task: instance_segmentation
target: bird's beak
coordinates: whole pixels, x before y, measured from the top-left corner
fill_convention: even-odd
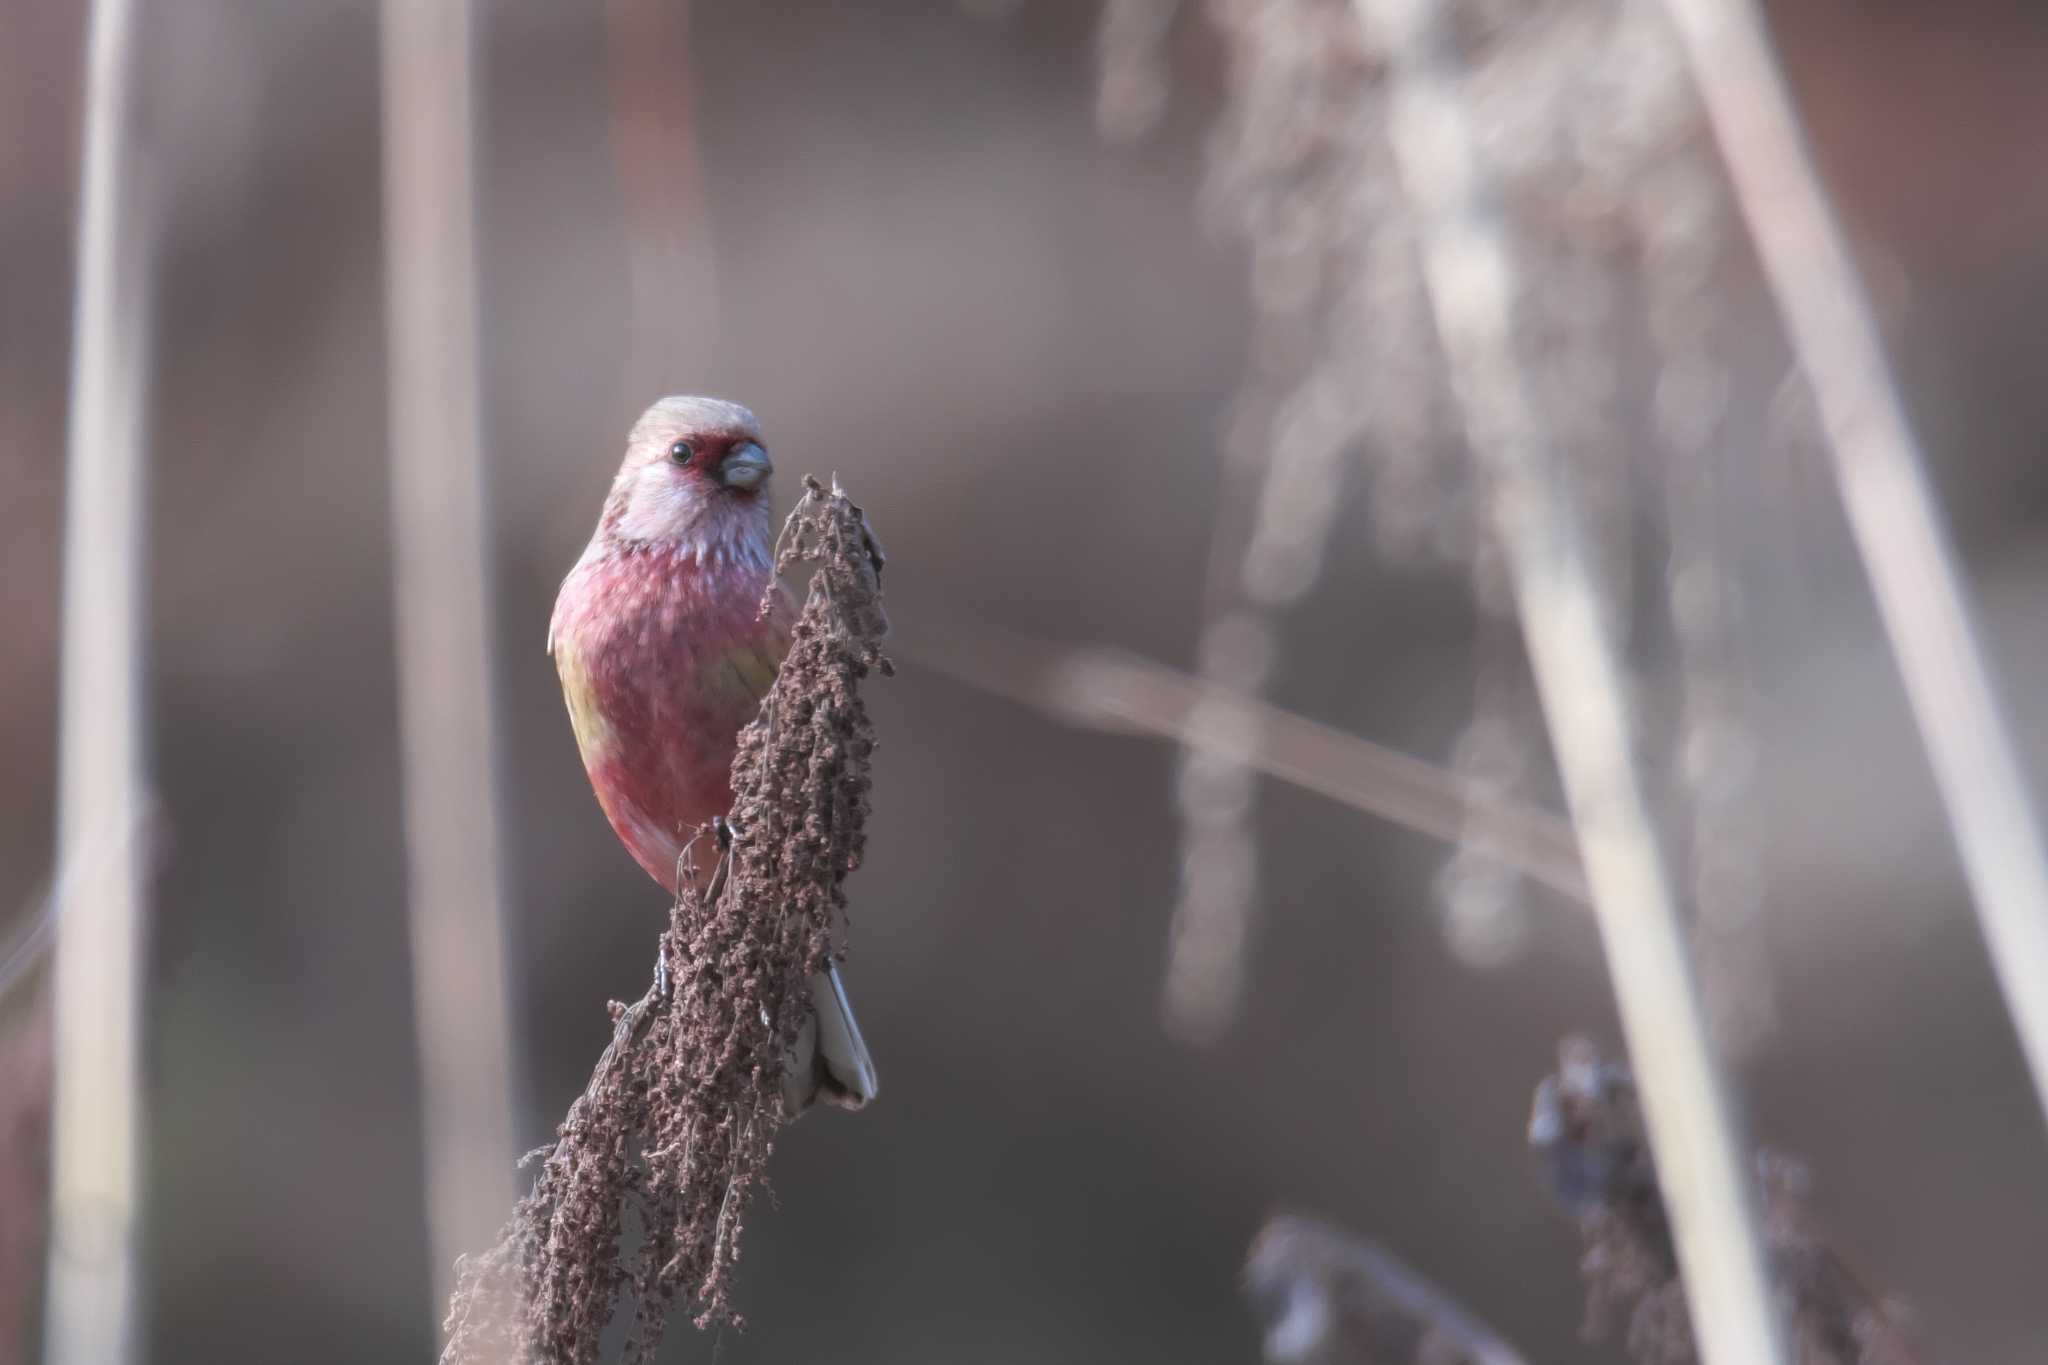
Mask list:
[[[734,446],[720,466],[720,474],[723,484],[731,489],[752,490],[760,486],[773,473],[773,466],[765,450],[757,442],[747,441]]]

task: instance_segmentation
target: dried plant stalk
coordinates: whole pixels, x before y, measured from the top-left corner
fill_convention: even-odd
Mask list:
[[[1584,1039],[1567,1039],[1560,1049],[1560,1071],[1540,1082],[1528,1131],[1552,1197],[1579,1220],[1587,1245],[1581,1268],[1588,1284],[1587,1330],[1591,1336],[1625,1315],[1627,1349],[1643,1365],[1692,1365],[1698,1358],[1664,1202],[1645,1133],[1633,1077],[1625,1065],[1607,1061]],[[1798,1365],[1916,1365],[1920,1359],[1903,1325],[1902,1306],[1876,1297],[1860,1284],[1824,1240],[1807,1211],[1807,1177],[1800,1163],[1776,1153],[1759,1152],[1756,1164],[1765,1202],[1763,1226],[1776,1298],[1787,1312],[1791,1350]]]
[[[480,428],[474,213],[474,51],[469,0],[386,0],[381,12],[390,501],[408,911],[434,1302],[453,1288],[448,1271],[460,1251],[488,1236],[511,1192],[513,1056],[505,995],[505,935],[493,738],[495,728],[485,478]]]
[[[717,864],[707,883],[688,876],[661,941],[655,986],[632,1007],[616,1006],[613,1040],[543,1157],[539,1177],[490,1252],[464,1260],[449,1317],[444,1365],[468,1365],[496,1358],[573,1365],[599,1360],[601,1336],[629,1287],[638,1307],[624,1360],[651,1361],[673,1305],[691,1305],[698,1327],[740,1321],[732,1297],[743,1222],[784,1122],[783,1073],[811,1009],[806,977],[838,957],[846,902],[842,882],[862,858],[873,734],[858,687],[871,670],[893,671],[879,644],[886,629],[880,594],[881,555],[860,511],[840,489],[809,480],[778,547],[778,572],[803,562],[817,565],[787,656],[756,719],[742,732],[732,772],[733,815],[716,826]],[[641,1239],[629,1256],[621,1246],[630,1229]]]
[[[67,455],[57,826],[59,872],[51,914],[63,917],[54,963],[54,1042],[48,1264],[44,1288],[43,1359],[53,1365],[118,1365],[134,1357],[143,1110],[142,1043],[146,877],[141,841],[129,836],[148,804],[144,642],[148,405],[152,330],[150,277],[154,214],[151,157],[135,154],[135,67],[139,54],[135,8],[128,0],[95,0],[89,19]]]
[[[1245,1292],[1264,1328],[1263,1355],[1270,1365],[1527,1365],[1524,1356],[1447,1295],[1375,1243],[1313,1219],[1283,1214],[1270,1219],[1252,1243],[1245,1273]]]
[[[1195,753],[1209,753],[1453,844],[1466,841],[1488,858],[1544,884],[1577,906],[1590,901],[1569,823],[1536,805],[1522,803],[1425,761],[1122,651],[1098,649],[1068,652],[1051,673],[1038,698],[1058,715],[1080,723],[1171,738]]]
[[[705,203],[698,132],[691,6],[660,0],[604,0],[606,88],[609,108],[609,136],[632,295],[631,344],[619,377],[622,393],[634,397],[653,391],[685,360],[681,345],[688,334],[674,326],[674,317],[685,311],[707,330],[716,318],[718,278]]]
[[[1173,741],[1191,753],[1207,754],[1449,844],[1468,843],[1478,855],[1540,883],[1576,907],[1591,906],[1571,827],[1562,817],[1422,759],[1118,648],[1062,648],[1012,636],[991,636],[975,642],[973,627],[957,626],[945,631],[946,647],[923,652],[918,662],[974,687],[1035,708],[1064,723],[1115,734],[1143,735]]]
[[[1205,684],[1259,699],[1276,672],[1280,619],[1319,579],[1336,520],[1336,489],[1373,406],[1356,379],[1369,368],[1346,366],[1358,339],[1343,326],[1355,290],[1335,258],[1343,255],[1350,222],[1314,212],[1313,196],[1296,193],[1298,177],[1273,174],[1272,143],[1288,141],[1301,162],[1317,166],[1347,163],[1357,129],[1346,126],[1323,138],[1288,117],[1300,108],[1292,99],[1284,113],[1242,93],[1233,99],[1212,165],[1207,195],[1219,223],[1244,238],[1250,251],[1252,324],[1248,370],[1234,404],[1203,594],[1197,673]],[[1255,821],[1258,786],[1252,768],[1215,751],[1187,750],[1174,791],[1181,830],[1179,894],[1172,912],[1162,1002],[1168,1030],[1190,1042],[1213,1040],[1233,1021],[1243,995],[1247,952],[1260,915],[1261,854]],[[1233,88],[1240,90],[1349,91],[1359,76],[1358,42],[1330,23],[1294,42],[1268,42],[1267,6],[1255,0],[1227,0],[1210,8],[1224,32]],[[1170,17],[1160,6],[1133,2],[1106,7],[1101,34],[1104,109],[1130,104],[1136,63],[1109,57],[1128,44],[1136,13],[1151,13],[1162,32]],[[1195,717],[1204,727],[1225,723],[1206,709]]]
[[[1518,288],[1513,252],[1477,150],[1468,105],[1448,56],[1443,15],[1423,0],[1354,0],[1360,18],[1383,46],[1388,62],[1388,139],[1417,222],[1425,282],[1471,449],[1486,479],[1491,526],[1500,544],[1581,848],[1624,1029],[1642,1075],[1650,1131],[1663,1155],[1674,1237],[1711,1365],[1770,1365],[1788,1360],[1767,1285],[1751,1183],[1714,1057],[1671,886],[1636,770],[1624,671],[1596,585],[1581,518],[1517,350],[1514,322]]]
[[[1096,123],[1107,137],[1136,141],[1154,132],[1164,116],[1169,90],[1165,48],[1169,31],[1180,6],[1180,0],[1106,0],[1096,35],[1097,100]]]
[[[1667,0],[1764,267],[1820,409],[1846,510],[1948,815],[1993,963],[2041,1105],[2048,1106],[2048,852],[2015,744],[1970,617],[1962,576],[1882,348],[1875,319],[1803,142],[1789,93],[1772,56],[1763,15],[1753,0]]]

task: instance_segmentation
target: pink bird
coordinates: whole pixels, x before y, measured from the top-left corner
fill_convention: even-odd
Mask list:
[[[600,806],[633,858],[672,895],[677,894],[683,848],[705,824],[731,806],[730,770],[739,731],[752,719],[788,648],[795,607],[779,584],[770,616],[761,620],[758,607],[775,571],[768,485],[772,469],[754,413],[736,404],[703,397],[667,397],[650,406],[634,426],[595,532],[558,594],[549,634],[576,740]],[[811,977],[813,1016],[788,1067],[784,1099],[793,1115],[819,1099],[856,1110],[877,1095],[876,1074],[835,967]]]

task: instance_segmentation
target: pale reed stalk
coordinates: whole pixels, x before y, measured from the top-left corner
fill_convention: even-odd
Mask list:
[[[510,1053],[504,984],[505,951],[497,827],[482,459],[480,450],[473,207],[472,44],[468,0],[386,0],[382,13],[383,120],[391,492],[402,768],[416,1029],[422,1091],[428,1229],[437,1316],[452,1289],[457,1255],[487,1246],[514,1197]]]
[[[134,1353],[141,1116],[139,1064],[145,859],[133,832],[147,801],[141,702],[145,671],[142,648],[145,468],[142,452],[149,354],[148,197],[137,185],[133,140],[134,14],[128,0],[95,0],[89,22],[68,447],[57,825],[55,1028],[51,1195],[43,1359],[51,1365],[123,1365]]]
[[[1469,442],[1486,479],[1490,518],[1509,567],[1517,608],[1585,864],[1700,1347],[1707,1365],[1784,1365],[1788,1357],[1772,1302],[1750,1173],[1716,1066],[1675,900],[1635,769],[1624,673],[1590,574],[1587,549],[1562,466],[1526,384],[1513,336],[1515,280],[1507,241],[1483,181],[1468,115],[1445,46],[1439,9],[1427,0],[1354,0],[1361,20],[1374,29],[1388,55],[1388,133],[1404,189],[1414,209],[1425,281]]]
[[[1849,520],[1929,755],[1992,959],[2042,1106],[2048,1109],[2048,861],[2024,776],[1971,623],[1963,584],[1879,341],[1875,321],[1802,140],[1790,97],[1771,53],[1760,12],[1749,0],[1667,0],[1765,270],[1820,410]]]
[[[1570,824],[1557,815],[1435,764],[1118,648],[1063,648],[1006,637],[976,637],[967,627],[951,626],[940,632],[950,643],[945,650],[897,648],[894,652],[974,687],[1031,706],[1073,726],[1166,739],[1189,751],[1234,764],[1446,843],[1471,845],[1474,853],[1542,884],[1576,907],[1591,907]]]

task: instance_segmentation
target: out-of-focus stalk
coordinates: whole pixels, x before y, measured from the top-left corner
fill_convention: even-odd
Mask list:
[[[610,144],[624,234],[632,310],[630,346],[618,380],[626,403],[637,406],[647,393],[672,391],[691,337],[715,334],[718,319],[717,274],[702,186],[695,85],[692,75],[691,5],[685,0],[605,0],[603,7]]]
[[[1788,1358],[1771,1298],[1747,1159],[1723,1093],[1675,902],[1634,766],[1624,675],[1593,584],[1568,480],[1530,395],[1514,345],[1514,276],[1508,247],[1482,178],[1467,112],[1446,56],[1439,9],[1428,0],[1354,0],[1388,53],[1388,132],[1401,180],[1415,214],[1424,276],[1469,443],[1486,479],[1490,519],[1509,566],[1519,616],[1578,836],[1675,1240],[1695,1330],[1707,1365],[1782,1365]]]
[[[55,1056],[50,1229],[43,1358],[52,1365],[122,1365],[133,1353],[141,1100],[139,1056],[144,884],[142,842],[131,836],[147,800],[141,706],[144,668],[141,636],[145,482],[142,448],[150,334],[147,195],[138,191],[133,160],[133,9],[128,0],[95,0],[89,24],[68,446],[59,756],[57,913],[62,917],[55,964]]]
[[[1520,1352],[1446,1293],[1375,1242],[1314,1219],[1281,1213],[1269,1219],[1252,1243],[1243,1278],[1244,1295],[1263,1327],[1263,1356],[1268,1365],[1529,1365]]]
[[[1882,350],[1874,318],[1804,145],[1789,94],[1773,59],[1761,14],[1751,0],[1667,0],[1763,264],[1820,410],[1851,526],[1928,752],[1995,967],[2041,1104],[2048,1108],[2048,861],[2015,748],[1970,621],[1963,585]]]
[[[428,1218],[437,1307],[446,1304],[458,1254],[487,1245],[512,1204],[514,1175],[496,800],[485,530],[480,446],[473,209],[472,40],[468,0],[387,0],[382,9],[383,119],[390,451],[397,656],[416,1026],[422,1090]]]
[[[921,664],[981,689],[1033,706],[1069,724],[1170,740],[1190,752],[1214,756],[1450,844],[1471,843],[1474,851],[1548,887],[1577,907],[1592,904],[1569,823],[1547,810],[1494,792],[1456,772],[1123,650],[1104,648],[1069,649],[994,638],[961,647],[967,629],[954,627],[942,632],[951,644],[944,650],[909,651]]]

